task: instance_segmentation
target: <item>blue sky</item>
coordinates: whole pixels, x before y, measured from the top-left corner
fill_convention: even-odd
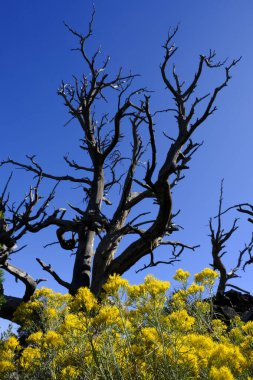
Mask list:
[[[142,74],[135,85],[145,85],[154,92],[151,104],[154,110],[164,108],[173,103],[160,78],[159,65],[163,57],[162,45],[166,38],[169,27],[179,24],[179,31],[174,40],[179,49],[173,60],[182,79],[191,79],[197,65],[199,54],[207,54],[210,49],[216,49],[218,59],[243,57],[242,62],[233,70],[231,83],[220,95],[217,100],[218,111],[199,129],[194,137],[196,141],[204,140],[204,144],[194,157],[186,177],[174,191],[174,210],[181,209],[177,222],[185,228],[175,237],[186,243],[202,245],[196,253],[185,252],[181,262],[173,267],[163,266],[154,268],[151,272],[161,279],[170,279],[176,268],[183,267],[194,273],[209,265],[211,248],[208,236],[208,220],[217,210],[220,181],[224,178],[224,207],[240,202],[252,202],[253,178],[251,174],[252,160],[252,121],[253,55],[252,46],[253,26],[252,22],[253,4],[251,0],[238,1],[234,0],[181,0],[133,1],[121,2],[114,0],[102,1],[97,0],[94,34],[89,46],[91,52],[100,45],[105,55],[111,55],[110,67],[112,71],[121,66],[128,72]],[[24,161],[25,154],[36,154],[40,163],[54,173],[66,173],[62,156],[68,152],[79,158],[77,149],[80,132],[76,125],[63,126],[69,118],[61,100],[56,94],[61,80],[71,81],[72,74],[80,74],[83,68],[82,63],[76,54],[69,51],[75,44],[75,39],[64,29],[63,20],[82,32],[86,31],[92,8],[91,1],[83,0],[70,1],[64,0],[45,1],[9,0],[1,4],[0,23],[1,49],[1,89],[0,93],[1,119],[0,161],[10,155],[13,159]],[[43,249],[43,245],[54,240],[54,230],[50,229],[38,235],[25,237],[23,242],[28,244],[27,248],[13,257],[13,263],[25,269],[36,278],[45,277],[34,258],[40,257],[55,268],[63,278],[69,280],[71,275],[69,269],[74,258],[56,248]],[[232,267],[238,252],[251,237],[252,228],[244,216],[240,215],[239,229],[228,246],[228,267]],[[28,174],[15,170],[11,190],[12,201],[19,200],[32,181]],[[161,137],[163,130],[169,133],[175,129],[174,118],[164,114],[157,123],[157,139],[161,153],[166,150],[168,141]],[[76,205],[79,201],[80,192],[71,192],[71,186],[61,186],[55,203],[56,207],[63,207],[69,199]],[[222,70],[204,74],[201,90],[205,93],[219,83],[223,74]],[[249,267],[245,275],[233,283],[253,292],[252,275],[253,267]],[[22,295],[23,287],[6,274],[6,293]],[[125,275],[132,282],[140,282],[148,272],[135,273],[138,265]],[[1,169],[0,185],[3,187],[11,167]],[[229,226],[235,216],[232,212],[224,218],[225,226]],[[167,258],[168,248],[162,248],[158,253],[159,258]],[[49,277],[46,286],[62,291]],[[43,187],[45,191],[54,185],[49,183]]]

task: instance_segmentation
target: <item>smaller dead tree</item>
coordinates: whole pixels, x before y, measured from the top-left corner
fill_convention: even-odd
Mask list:
[[[243,247],[239,252],[236,264],[233,268],[228,271],[224,263],[223,258],[227,252],[224,250],[228,241],[236,231],[238,228],[238,224],[237,226],[238,218],[234,219],[231,227],[226,231],[222,226],[222,216],[225,212],[222,212],[223,192],[223,181],[222,179],[220,190],[219,205],[218,209],[217,222],[217,226],[215,230],[212,219],[210,219],[209,224],[211,242],[212,250],[212,256],[213,260],[211,266],[220,273],[219,282],[216,295],[217,300],[221,299],[224,295],[227,286],[244,292],[249,293],[241,288],[230,283],[227,282],[240,276],[236,273],[240,270],[245,270],[246,265],[250,264],[253,260],[251,252],[253,248],[253,234],[252,234],[250,242]],[[244,263],[245,257],[248,253],[249,259]]]

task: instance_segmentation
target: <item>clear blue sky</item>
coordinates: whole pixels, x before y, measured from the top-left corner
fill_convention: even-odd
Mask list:
[[[252,0],[214,0],[210,1],[196,0],[118,1],[114,0],[102,1],[97,0],[93,39],[90,45],[91,51],[101,44],[103,53],[111,55],[111,70],[123,66],[126,72],[131,71],[142,75],[138,82],[155,91],[152,103],[152,109],[162,108],[172,103],[169,94],[163,91],[164,87],[160,77],[159,66],[163,56],[162,45],[167,35],[168,28],[179,23],[180,29],[175,39],[179,50],[174,60],[181,78],[189,79],[194,72],[200,54],[208,53],[209,49],[216,49],[218,59],[244,57],[233,71],[233,79],[217,100],[218,110],[196,134],[196,141],[204,141],[204,145],[193,159],[186,178],[174,191],[175,211],[180,207],[181,213],[177,220],[185,229],[175,237],[189,244],[202,244],[196,253],[185,252],[181,263],[173,267],[163,266],[155,268],[151,272],[161,279],[169,279],[177,267],[183,267],[195,273],[210,263],[210,247],[207,224],[210,216],[215,215],[218,201],[220,181],[224,177],[224,207],[240,202],[252,202],[253,177],[251,173],[252,163],[252,125],[253,51],[252,47],[253,25],[252,21],[253,5]],[[69,51],[76,43],[63,26],[63,20],[82,32],[86,30],[92,7],[89,0],[58,0],[30,1],[10,0],[2,3],[0,17],[1,57],[1,89],[0,93],[1,119],[0,161],[10,155],[14,159],[23,161],[25,154],[36,154],[40,163],[54,173],[66,173],[62,155],[72,151],[74,158],[80,132],[76,126],[62,127],[69,118],[56,92],[62,79],[70,82],[72,74],[79,74],[82,70],[82,65],[76,54]],[[52,229],[35,236],[27,236],[23,242],[29,244],[27,248],[13,257],[13,263],[26,270],[36,278],[44,276],[34,257],[40,257],[55,268],[64,279],[68,280],[71,275],[69,268],[73,259],[56,247],[44,250],[43,245],[54,240],[54,233]],[[250,238],[252,226],[245,222],[246,217],[241,216],[239,230],[228,247],[228,268],[232,266],[239,250]],[[18,200],[27,190],[31,177],[16,170],[11,190],[13,201]],[[162,117],[157,128],[158,141],[163,152],[167,147],[167,141],[159,137],[162,130],[169,131],[176,127],[172,118]],[[78,204],[77,192],[71,198],[70,186],[61,188],[55,203],[56,207],[64,207],[67,199]],[[253,265],[242,278],[233,282],[253,292],[252,276]],[[206,76],[202,88],[204,93],[221,80],[221,73],[217,72]],[[13,279],[6,275],[6,293],[22,295],[23,289],[21,284],[16,285]],[[125,275],[133,282],[140,282],[147,273],[134,274],[138,266]],[[0,183],[3,187],[11,167],[1,169]],[[63,290],[49,278],[46,285],[58,290]],[[167,248],[161,248],[159,258],[167,256]],[[231,214],[223,220],[229,225],[235,215]]]

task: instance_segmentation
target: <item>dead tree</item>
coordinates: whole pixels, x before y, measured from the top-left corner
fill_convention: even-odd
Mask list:
[[[210,219],[209,223],[211,243],[212,249],[212,262],[211,266],[220,273],[219,282],[216,295],[216,299],[219,301],[220,298],[223,297],[227,286],[247,293],[250,293],[235,285],[228,282],[229,280],[234,279],[239,277],[237,273],[240,270],[245,270],[246,265],[250,264],[253,260],[251,252],[253,248],[253,233],[249,243],[245,245],[243,249],[239,251],[236,264],[234,267],[227,270],[226,266],[224,263],[224,256],[227,252],[224,250],[229,239],[231,238],[238,228],[237,221],[238,221],[237,217],[233,222],[232,225],[226,232],[222,225],[222,215],[225,213],[222,211],[223,193],[223,180],[221,184],[219,201],[218,214],[216,218],[217,220],[217,228],[215,229],[213,225],[213,221],[214,220]],[[245,256],[247,254],[249,255],[249,259],[244,262]]]
[[[150,262],[145,268],[157,265],[154,256],[155,249],[163,244],[172,247],[172,257],[160,262],[169,263],[178,260],[179,256],[185,248],[195,250],[195,246],[189,246],[167,238],[177,229],[173,221],[171,189],[184,177],[184,173],[192,156],[201,145],[191,139],[195,130],[202,125],[216,110],[215,102],[218,95],[227,85],[231,77],[229,72],[238,63],[236,59],[226,67],[224,62],[214,63],[216,52],[211,50],[208,55],[200,55],[197,69],[190,84],[181,81],[173,65],[171,76],[167,70],[177,49],[173,43],[177,28],[169,34],[164,46],[164,58],[160,67],[162,79],[170,96],[172,96],[175,104],[173,109],[163,110],[174,112],[177,126],[177,135],[173,139],[166,130],[167,143],[165,159],[158,164],[156,138],[154,128],[156,118],[159,112],[152,112],[150,94],[145,88],[131,90],[135,74],[123,75],[122,70],[112,77],[108,72],[109,56],[101,64],[99,48],[92,56],[88,55],[86,46],[92,35],[93,16],[87,34],[83,35],[66,25],[68,29],[78,41],[78,46],[74,50],[78,52],[87,68],[87,72],[79,79],[75,77],[73,85],[62,82],[57,94],[62,98],[70,116],[70,120],[77,121],[83,135],[80,147],[83,153],[83,162],[79,163],[67,156],[63,158],[74,174],[58,175],[50,173],[42,168],[33,156],[27,156],[29,163],[21,163],[10,158],[2,161],[1,165],[11,164],[31,173],[40,179],[47,179],[61,183],[69,183],[81,186],[85,194],[86,205],[82,208],[69,204],[76,217],[65,219],[65,211],[57,210],[51,215],[47,214],[45,203],[33,214],[33,206],[37,196],[37,185],[33,190],[35,196],[27,196],[24,214],[20,213],[20,208],[7,210],[12,214],[12,218],[5,219],[4,223],[11,224],[8,231],[0,233],[0,243],[7,235],[15,241],[27,232],[34,233],[49,226],[55,226],[58,241],[62,249],[75,251],[75,261],[73,269],[72,281],[68,283],[61,279],[50,266],[37,259],[43,270],[52,275],[57,282],[73,294],[81,287],[89,287],[95,295],[99,295],[102,287],[108,276],[114,273],[121,275],[136,264],[143,257],[150,255]],[[194,92],[205,69],[216,69],[224,67],[224,80],[208,93],[200,97],[194,97]],[[38,281],[33,280],[19,269],[12,269],[8,263],[9,251],[2,253],[1,267],[21,279],[28,289],[23,300],[27,300],[34,290]],[[103,102],[110,102],[112,95],[117,97],[115,114],[96,114],[95,105],[99,106]],[[131,138],[131,155],[125,156],[119,149],[125,127]],[[121,190],[117,202],[113,201],[113,213],[108,217],[104,206],[112,203],[109,198],[114,188],[119,185]],[[147,212],[139,213],[141,203],[149,199],[157,210],[155,217],[149,218]],[[128,235],[132,235],[133,241],[118,254],[121,240]],[[119,169],[123,160],[129,163],[126,171],[122,174]],[[140,159],[149,153],[149,158],[145,166]],[[148,146],[143,139],[144,135],[148,136]],[[10,306],[6,298],[5,311]],[[0,316],[11,317],[2,311]],[[50,202],[54,192],[48,197]]]

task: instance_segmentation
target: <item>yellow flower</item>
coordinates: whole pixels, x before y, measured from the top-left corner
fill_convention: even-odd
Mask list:
[[[243,342],[244,336],[241,329],[238,327],[234,327],[229,333],[229,337],[232,343],[235,344],[239,344]]]
[[[173,300],[171,304],[173,310],[180,310],[185,309],[186,305],[185,301],[179,300]]]
[[[98,315],[95,316],[93,321],[94,325],[100,326],[100,325],[104,324],[111,325],[116,323],[117,325],[120,321],[120,312],[118,308],[115,306],[105,305],[100,308]]]
[[[50,319],[53,319],[57,317],[58,315],[57,310],[54,308],[50,307],[46,309],[45,312],[46,312],[45,315],[46,316]]]
[[[247,322],[244,326],[242,326],[243,331],[248,335],[253,336],[253,321],[251,321]]]
[[[141,331],[142,336],[144,339],[144,340],[153,342],[158,344],[159,339],[157,329],[153,327],[144,327]]]
[[[194,348],[199,352],[205,352],[206,355],[211,354],[211,351],[216,347],[217,343],[214,342],[210,336],[207,336],[203,334],[198,334],[192,333],[194,334],[190,334],[185,337],[185,342],[192,347],[196,347]]]
[[[227,329],[227,325],[226,327],[225,323],[218,319],[214,319],[213,321],[212,319],[212,327],[214,334],[218,336],[219,337],[223,335],[223,333],[224,335]]]
[[[235,379],[231,372],[229,368],[225,366],[219,367],[221,368],[217,368],[213,366],[212,365],[210,372],[210,378],[213,380],[233,380]]]
[[[4,345],[6,350],[10,349],[11,350],[16,350],[14,349],[19,348],[19,343],[16,337],[12,336],[5,342],[5,344]]]
[[[201,368],[206,368],[208,364],[209,358],[211,356],[212,352],[216,347],[217,344],[213,341],[211,337],[204,335],[192,333],[193,334],[189,334],[183,339],[183,343],[185,347],[188,347],[188,351],[194,353],[195,355],[198,359],[199,364]]]
[[[175,301],[186,301],[188,294],[188,293],[185,289],[181,289],[177,291],[173,294],[172,299]]]
[[[62,336],[54,331],[48,331],[44,336],[43,342],[45,347],[49,347],[54,348],[61,346],[63,344],[63,340]]]
[[[194,308],[200,313],[205,314],[209,314],[210,312],[211,307],[210,303],[209,303],[205,301],[201,301],[199,300],[194,303]]]
[[[43,336],[43,333],[40,331],[33,333],[29,336],[28,337],[26,340],[28,343],[36,344],[40,344],[41,340]]]
[[[130,299],[133,300],[137,300],[145,294],[145,289],[143,285],[144,284],[139,284],[141,285],[128,285],[127,288],[127,293]]]
[[[195,322],[195,318],[190,316],[187,312],[187,311],[183,309],[184,310],[179,310],[171,313],[167,318],[168,324],[171,328],[172,329],[178,330],[183,332],[184,331],[188,331],[191,329]]]
[[[210,358],[210,363],[215,367],[220,368],[218,367],[226,366],[228,362],[229,363],[233,366],[233,370],[239,373],[242,371],[246,364],[246,360],[243,356],[239,348],[240,347],[235,346],[231,344],[224,344],[222,343],[217,345],[215,349],[213,351]]]
[[[34,317],[34,313],[35,313],[40,315],[43,309],[43,304],[41,301],[37,300],[33,300],[26,303],[21,303],[19,307],[17,309],[14,314],[14,319],[13,321],[21,325],[26,328],[27,327],[29,327],[32,323]]]
[[[75,296],[71,305],[71,309],[72,309],[75,311],[83,310],[84,309],[88,311],[90,311],[96,307],[97,305],[97,300],[95,297],[88,288],[84,287],[82,288],[80,288]]]
[[[145,290],[153,297],[154,297],[158,295],[165,295],[165,292],[169,289],[170,285],[171,284],[167,281],[161,281],[157,279],[153,276],[151,275],[147,275],[144,282]]]
[[[11,372],[15,370],[15,367],[13,363],[7,360],[0,360],[0,374],[3,373]]]
[[[244,337],[243,341],[240,345],[240,347],[244,350],[252,350],[253,348],[253,337],[249,335],[248,335]]]
[[[189,347],[182,345],[179,350],[180,352],[179,358],[175,364],[179,373],[180,373],[180,370],[187,371],[189,378],[199,378],[199,371],[200,367],[199,365],[198,358],[195,354],[194,352],[189,352]]]
[[[105,287],[109,292],[98,302],[88,288],[83,288],[73,297],[66,297],[43,288],[27,304],[22,306],[21,313],[26,325],[24,329],[30,334],[26,340],[26,348],[19,352],[19,340],[14,336],[0,340],[0,379],[9,379],[12,375],[11,371],[26,373],[28,378],[46,378],[50,373],[62,380],[75,380],[88,377],[97,378],[102,375],[97,366],[97,361],[103,361],[103,368],[109,368],[111,378],[117,377],[116,368],[112,363],[116,364],[122,378],[136,378],[137,374],[146,380],[163,377],[163,371],[166,365],[168,378],[190,379],[206,378],[212,380],[246,379],[252,373],[253,359],[253,322],[244,323],[237,319],[232,322],[234,327],[228,332],[223,321],[210,319],[210,304],[201,300],[200,294],[204,289],[204,285],[212,285],[217,273],[207,268],[196,275],[196,282],[186,286],[188,274],[181,269],[177,271],[176,278],[183,283],[182,289],[178,291],[166,301],[166,292],[170,283],[157,280],[152,276],[147,276],[144,283],[139,285],[130,285],[118,276],[112,276]],[[120,302],[111,299],[122,289],[126,291]],[[31,317],[35,319],[26,321]]]
[[[174,280],[181,282],[187,282],[188,278],[190,277],[190,273],[188,271],[184,271],[184,270],[180,268],[180,269],[177,270],[175,275],[173,277]]]
[[[181,310],[186,308],[186,303],[188,294],[186,290],[185,289],[181,289],[172,295],[172,307],[175,309]]]
[[[28,371],[32,371],[35,370],[35,367],[40,365],[41,364],[39,359],[41,358],[41,353],[39,348],[36,348],[28,347],[24,349],[22,353],[19,361],[21,368],[22,368]]]
[[[203,285],[199,285],[193,282],[188,288],[187,290],[188,294],[193,294],[200,293],[204,291],[204,287]]]
[[[80,371],[76,368],[72,366],[68,365],[70,366],[65,367],[61,372],[61,379],[64,380],[76,379],[80,373]]]
[[[84,323],[81,313],[79,314],[72,314],[72,313],[65,316],[65,319],[61,326],[60,331],[62,333],[70,332],[73,335],[76,330],[78,335],[79,333],[80,335],[80,331],[86,331],[86,326],[85,326],[87,323],[88,322]]]
[[[219,274],[213,270],[209,268],[205,268],[205,269],[198,273],[194,275],[195,282],[200,283],[204,285],[212,285],[214,284],[214,280],[218,277],[219,277]]]
[[[114,294],[118,292],[120,288],[121,288],[125,289],[128,285],[128,281],[127,280],[122,278],[117,274],[112,274],[114,275],[110,275],[108,280],[107,281],[103,286],[103,289],[109,294]]]

